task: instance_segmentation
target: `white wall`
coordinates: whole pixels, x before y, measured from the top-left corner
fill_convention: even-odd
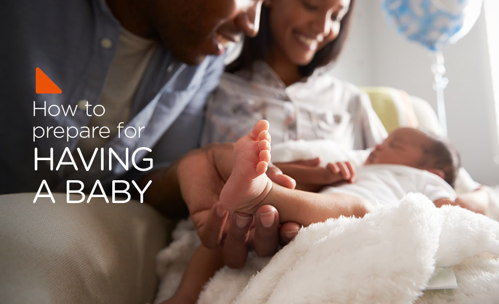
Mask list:
[[[445,75],[450,80],[445,92],[449,137],[461,154],[463,164],[475,180],[488,185],[499,185],[499,165],[493,161],[498,152],[494,118],[494,107],[485,29],[484,14],[480,18],[470,32],[455,44],[445,47],[443,51],[447,71]],[[389,24],[381,7],[382,0],[358,0],[349,40],[334,71],[336,76],[362,86],[391,86],[402,89],[413,95],[419,96],[429,101],[432,106],[436,109],[436,94],[432,88],[433,78],[430,68],[432,63],[433,53],[417,43],[408,41]]]

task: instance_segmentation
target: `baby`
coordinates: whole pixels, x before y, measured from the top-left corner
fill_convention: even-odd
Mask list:
[[[233,153],[234,161],[232,171],[223,173],[229,176],[220,194],[220,202],[224,207],[233,212],[253,213],[262,204],[272,204],[278,211],[281,222],[293,221],[305,226],[331,218],[342,216],[362,217],[379,203],[397,203],[407,192],[421,192],[433,200],[436,206],[449,204],[465,206],[456,199],[456,195],[451,186],[454,181],[459,163],[459,158],[455,152],[441,140],[414,128],[400,128],[395,130],[380,144],[376,146],[366,160],[364,165],[357,175],[357,181],[353,183],[354,169],[350,164],[338,163],[335,170],[337,174],[337,182],[350,181],[337,187],[331,187],[320,193],[310,192],[286,188],[272,182],[265,174],[270,161],[270,140],[268,122],[263,120],[256,123],[250,133],[242,137],[235,143]],[[204,284],[223,265],[221,251],[200,246],[194,254],[186,269],[180,285],[173,297],[162,303],[195,303]],[[367,189],[375,189],[371,193]]]

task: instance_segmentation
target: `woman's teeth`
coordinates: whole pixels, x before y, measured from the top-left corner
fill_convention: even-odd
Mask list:
[[[299,34],[296,36],[299,41],[305,44],[310,48],[314,49],[317,47],[318,43],[318,41],[317,40],[313,38],[309,38],[303,35],[299,35]]]

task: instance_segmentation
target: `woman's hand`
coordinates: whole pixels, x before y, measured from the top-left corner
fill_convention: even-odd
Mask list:
[[[273,164],[280,168],[284,174],[288,175],[296,181],[296,188],[301,190],[315,192],[320,191],[323,187],[333,185],[342,182],[347,182],[352,183],[355,179],[355,172],[354,168],[350,162],[344,161],[332,163],[328,163],[325,167],[320,167],[320,158],[316,158],[312,159],[289,162],[278,162]]]

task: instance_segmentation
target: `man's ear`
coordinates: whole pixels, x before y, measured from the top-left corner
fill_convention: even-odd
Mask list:
[[[444,179],[445,175],[443,171],[439,169],[426,169],[426,170],[439,176],[443,179]]]

